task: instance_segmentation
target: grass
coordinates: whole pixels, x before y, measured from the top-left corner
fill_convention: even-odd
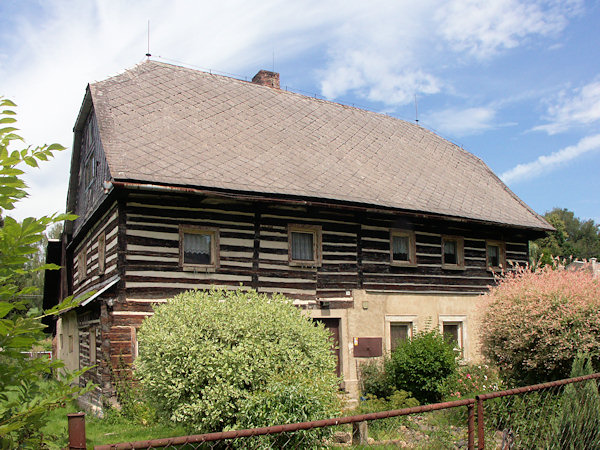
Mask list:
[[[93,448],[94,445],[109,444],[187,435],[189,433],[182,425],[160,424],[144,425],[138,424],[113,412],[108,414],[106,418],[100,419],[90,415],[86,415],[86,439],[88,448]],[[56,436],[56,448],[64,448],[67,444],[68,439],[67,424],[67,414],[76,412],[80,410],[74,401],[65,407],[53,410],[48,413],[46,426],[44,428],[45,433]]]

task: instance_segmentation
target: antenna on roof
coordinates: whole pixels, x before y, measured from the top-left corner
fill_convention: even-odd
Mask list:
[[[419,123],[418,114],[418,107],[417,96],[416,94],[414,95],[415,101],[415,119],[417,125]]]
[[[149,59],[151,55],[150,50],[150,20],[148,20],[147,31],[147,52],[145,56]]]

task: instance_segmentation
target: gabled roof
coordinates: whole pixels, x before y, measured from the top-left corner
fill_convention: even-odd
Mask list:
[[[90,85],[91,100],[97,117],[102,144],[114,180],[226,190],[267,195],[283,195],[332,201],[350,202],[373,206],[444,215],[537,229],[551,229],[547,222],[524,203],[477,157],[420,126],[384,115],[244,81],[148,60],[117,76]]]

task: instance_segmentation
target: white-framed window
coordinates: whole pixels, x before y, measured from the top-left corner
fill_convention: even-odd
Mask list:
[[[303,225],[290,224],[288,227],[288,260],[290,265],[295,266],[321,266],[322,260],[322,230],[321,226]]]
[[[415,233],[412,231],[393,229],[390,232],[390,261],[391,265],[402,266],[412,266],[416,265],[416,244]]]
[[[105,272],[106,252],[106,235],[103,231],[98,237],[97,246],[98,244],[98,274],[102,276]]]
[[[506,246],[504,242],[498,241],[492,241],[488,240],[486,243],[486,266],[488,270],[495,271],[499,271],[506,270]]]
[[[463,315],[441,315],[439,318],[439,330],[446,340],[450,340],[455,343],[456,347],[461,353],[461,357],[464,359],[467,354],[468,341],[467,338],[467,317]]]
[[[385,339],[387,351],[393,351],[398,344],[399,340],[411,339],[415,330],[415,323],[418,316],[410,315],[385,315]]]
[[[187,226],[180,226],[179,232],[180,242],[180,266],[185,269],[192,269],[215,270],[219,265],[219,232],[217,228]]]
[[[449,269],[460,270],[464,269],[464,238],[459,236],[450,236],[444,235],[442,238],[441,251],[442,249],[442,268]]]

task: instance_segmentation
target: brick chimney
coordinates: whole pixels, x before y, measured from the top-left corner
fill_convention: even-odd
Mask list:
[[[260,70],[252,79],[252,83],[275,88],[280,89],[280,77],[279,73],[264,70]]]

